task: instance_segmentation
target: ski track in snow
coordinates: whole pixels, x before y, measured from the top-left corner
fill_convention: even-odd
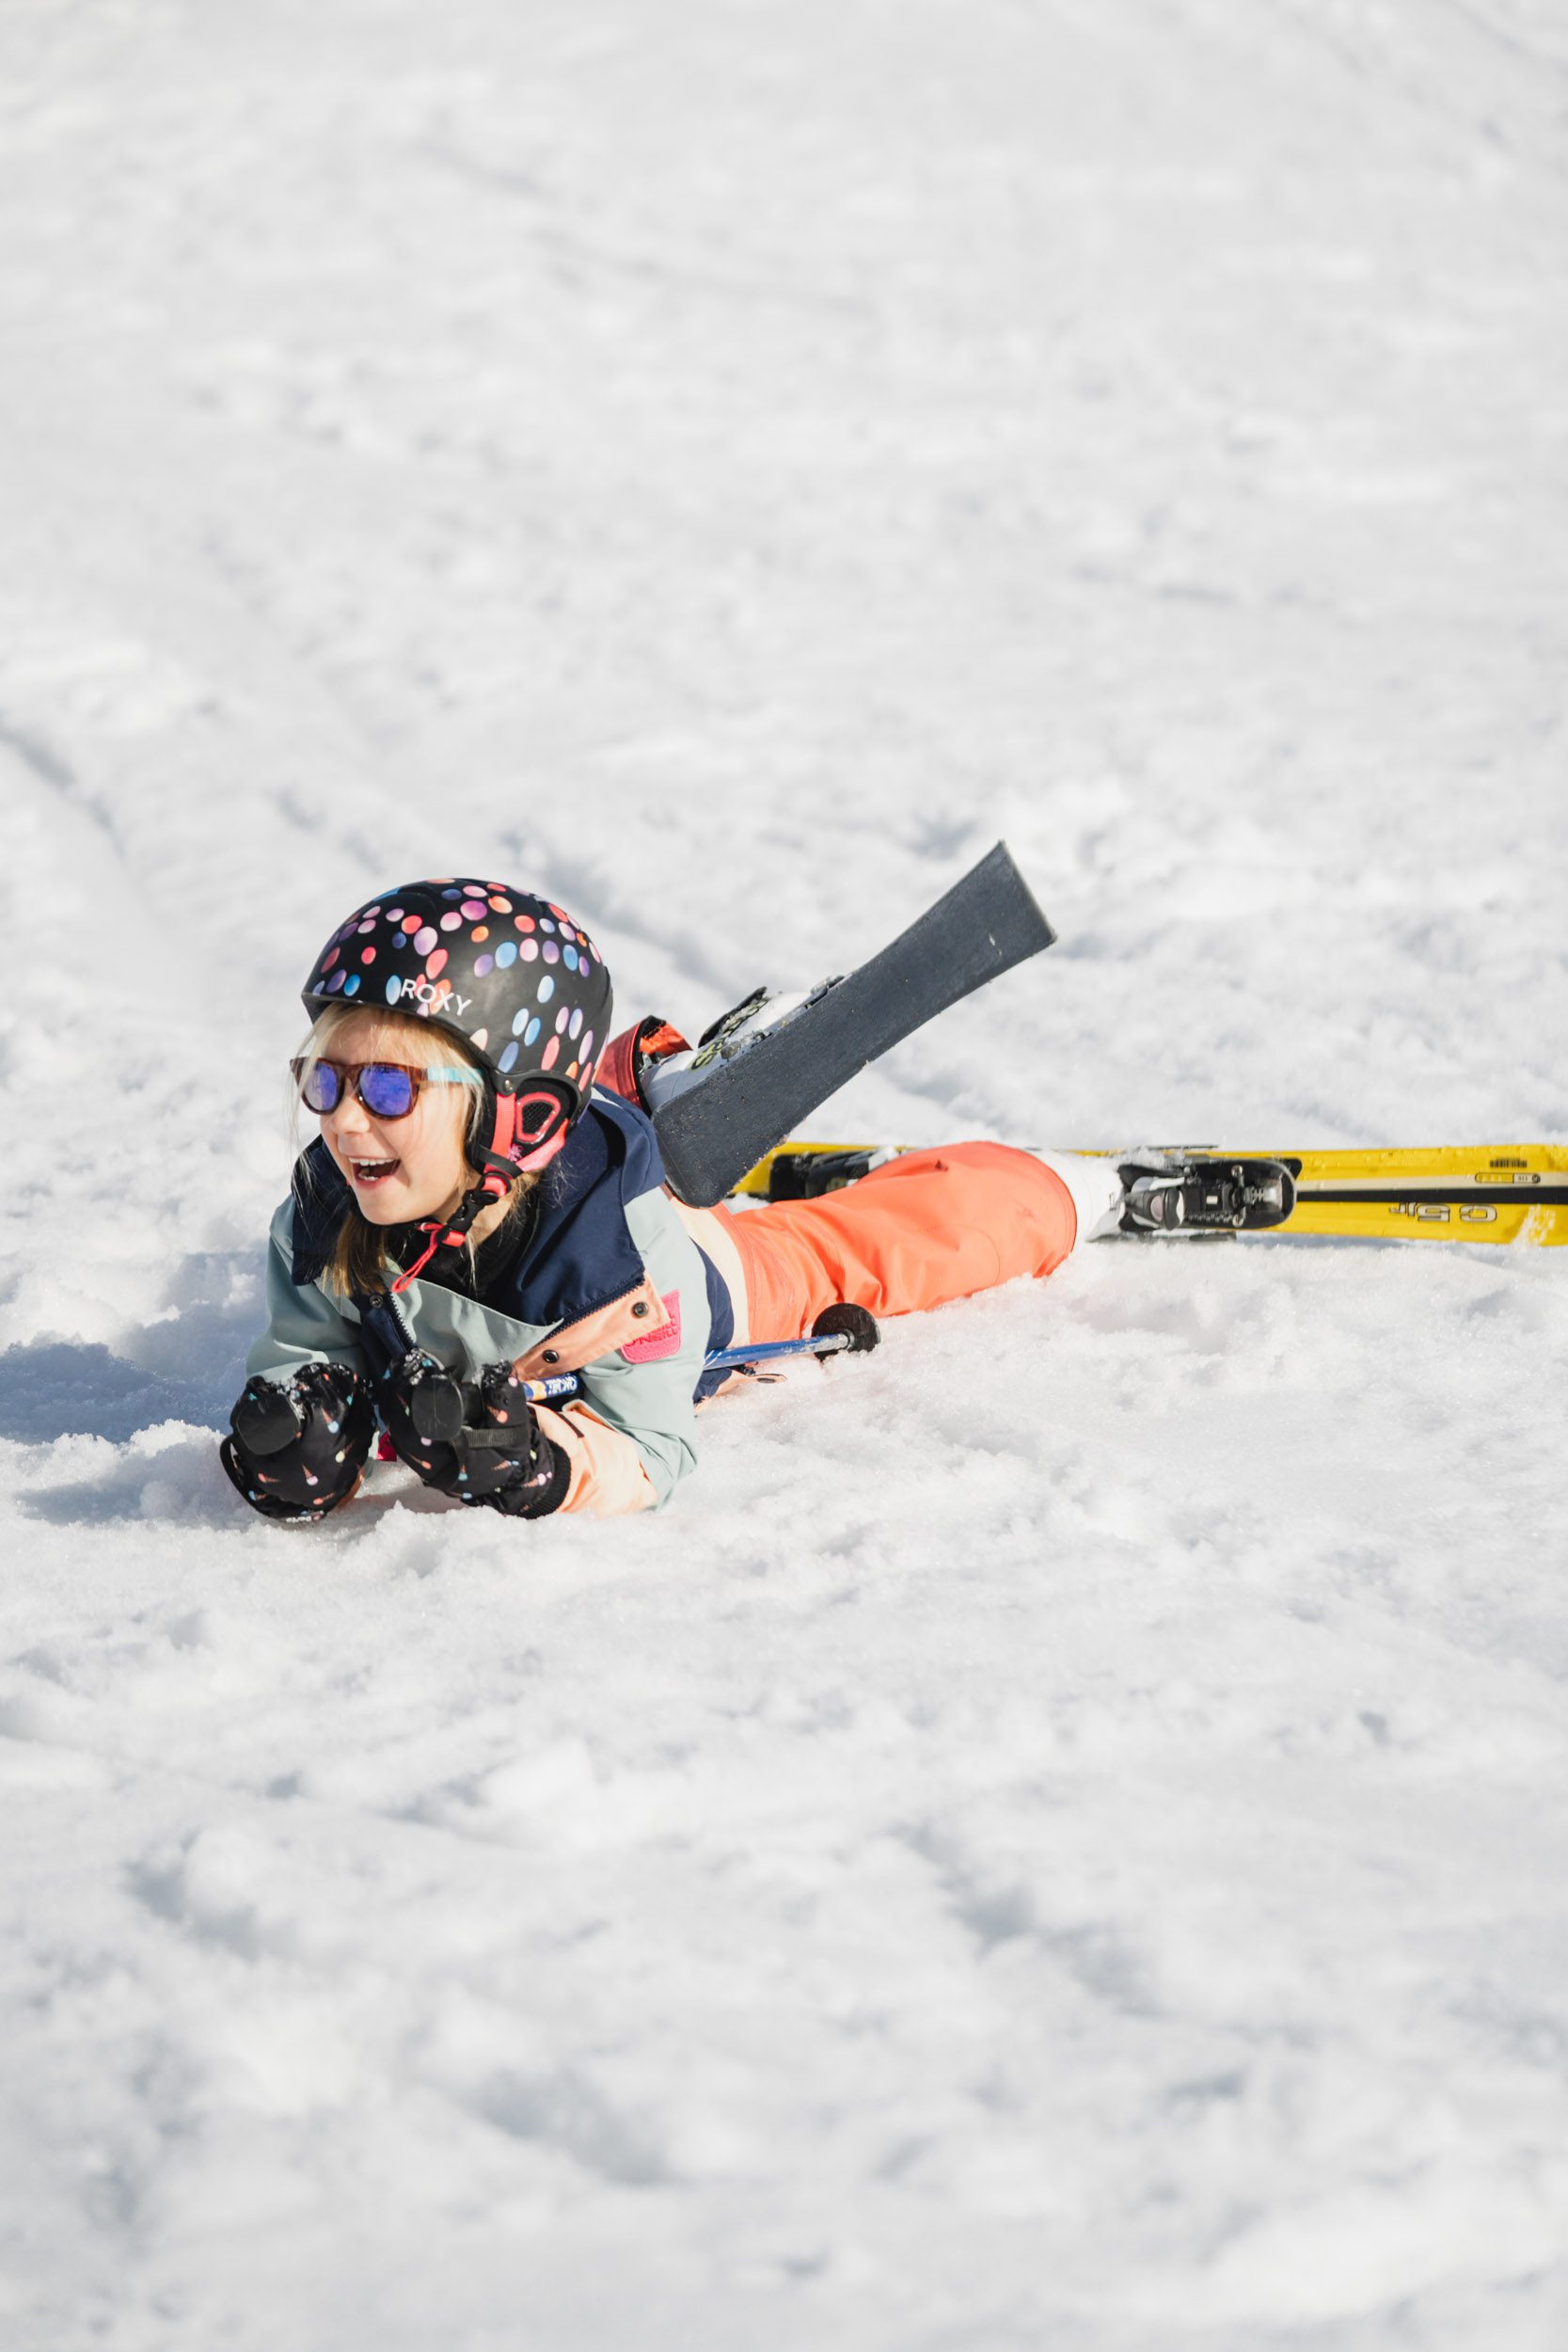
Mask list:
[[[889,1328],[882,1353],[716,1407],[698,1479],[657,1519],[518,1530],[447,1508],[397,1475],[313,1537],[240,1518],[213,1454],[258,1310],[261,1242],[288,1168],[280,1073],[315,939],[368,889],[424,870],[511,873],[578,909],[607,950],[623,1007],[701,1023],[760,978],[790,986],[859,960],[1003,834],[1035,881],[1062,943],[857,1081],[819,1134],[1278,1144],[1561,1138],[1568,1129],[1564,701],[1568,598],[1568,36],[1549,0],[1123,0],[581,5],[15,0],[0,21],[0,777],[7,834],[0,1485],[9,1523],[0,1608],[0,2338],[10,2352],[734,2345],[747,2352],[1543,2352],[1568,2340],[1566,1269],[1550,1254],[1313,1245],[1092,1253],[1059,1275]]]

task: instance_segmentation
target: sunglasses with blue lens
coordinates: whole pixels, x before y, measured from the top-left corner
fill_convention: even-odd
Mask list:
[[[476,1084],[476,1073],[462,1067],[424,1068],[380,1061],[356,1064],[306,1057],[293,1059],[290,1065],[306,1106],[320,1116],[338,1109],[351,1089],[365,1110],[377,1120],[395,1121],[412,1113],[422,1087],[428,1084]]]

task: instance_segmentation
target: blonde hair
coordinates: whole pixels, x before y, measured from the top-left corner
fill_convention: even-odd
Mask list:
[[[386,1009],[337,1004],[322,1011],[298,1052],[307,1065],[331,1057],[334,1041],[358,1012],[399,1033],[399,1058],[419,1069],[461,1067],[467,1103],[461,1136],[467,1189],[478,1184],[481,1176],[467,1162],[468,1123],[483,1094],[484,1076],[465,1039],[434,1023]],[[387,1249],[387,1229],[365,1218],[351,1195],[325,1273],[329,1287],[338,1295],[354,1296],[387,1287],[388,1275],[399,1271]],[[498,1232],[519,1217],[539,1181],[538,1173],[518,1173],[505,1194],[506,1210]],[[299,1115],[303,1106],[297,1088],[292,1093],[291,1130],[297,1161],[308,1186],[317,1181],[314,1163],[299,1153]],[[478,1262],[472,1237],[464,1237],[471,1275]]]

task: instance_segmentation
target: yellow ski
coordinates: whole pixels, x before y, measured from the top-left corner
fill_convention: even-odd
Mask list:
[[[1568,1144],[1336,1151],[1221,1151],[1212,1146],[1164,1147],[1161,1155],[1196,1169],[1236,1162],[1275,1163],[1293,1179],[1293,1201],[1287,1214],[1259,1229],[1273,1235],[1445,1240],[1548,1247],[1568,1245]],[[812,1198],[851,1183],[911,1148],[789,1141],[768,1153],[734,1187],[736,1195],[773,1200]],[[1128,1152],[1098,1152],[1092,1156],[1128,1158]]]

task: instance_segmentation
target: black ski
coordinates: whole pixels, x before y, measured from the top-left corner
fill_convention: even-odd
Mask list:
[[[655,1112],[655,1125],[668,1182],[678,1196],[694,1206],[714,1206],[806,1117],[863,1069],[951,1005],[1052,944],[1055,936],[1005,845],[1001,843],[887,948],[825,992]]]

